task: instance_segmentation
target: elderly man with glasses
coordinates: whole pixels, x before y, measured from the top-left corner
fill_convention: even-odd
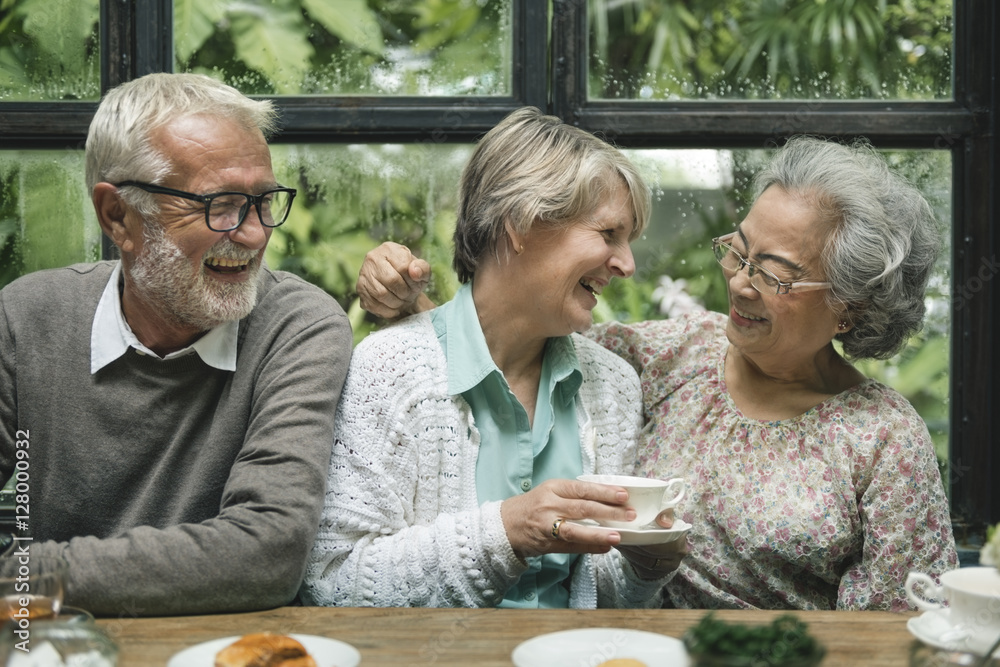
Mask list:
[[[351,354],[352,334],[345,313],[328,294],[292,275],[265,267],[264,253],[273,228],[287,220],[296,192],[276,182],[266,138],[274,129],[274,108],[204,76],[154,73],[118,87],[104,98],[92,122],[86,148],[87,182],[102,230],[120,250],[121,261],[77,265],[26,275],[0,291],[0,477],[15,478],[27,502],[11,547],[67,560],[66,602],[103,616],[157,615],[250,610],[283,605],[294,599],[318,523],[333,437],[333,420]]]

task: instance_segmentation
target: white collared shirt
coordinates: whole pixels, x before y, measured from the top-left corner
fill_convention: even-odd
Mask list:
[[[91,336],[91,373],[93,374],[120,357],[132,346],[140,353],[160,359],[162,358],[141,343],[130,328],[123,315],[118,287],[122,268],[120,260],[114,268],[96,309]],[[221,370],[235,371],[239,320],[234,320],[215,327],[188,347],[171,353],[161,359],[167,360],[195,352],[205,364]]]

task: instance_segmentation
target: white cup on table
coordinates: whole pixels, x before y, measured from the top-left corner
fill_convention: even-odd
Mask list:
[[[971,644],[988,646],[1000,636],[1000,572],[994,567],[966,567],[946,572],[940,576],[940,585],[936,584],[932,578],[925,573],[909,572],[905,584],[905,591],[910,601],[922,611],[942,611],[949,608],[948,619],[954,629],[964,631]],[[940,600],[947,600],[947,608]]]
[[[578,475],[577,480],[623,487],[629,494],[628,505],[636,511],[637,517],[632,521],[600,520],[600,525],[611,528],[638,530],[662,528],[655,521],[658,515],[665,510],[673,507],[682,500],[686,492],[685,480],[681,478],[662,480],[633,476],[601,474]]]

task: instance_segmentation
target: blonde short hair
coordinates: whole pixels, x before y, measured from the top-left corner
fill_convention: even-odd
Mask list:
[[[524,235],[534,224],[569,225],[596,211],[612,189],[621,185],[627,188],[634,217],[630,240],[637,238],[647,226],[650,214],[650,190],[633,164],[618,149],[589,133],[564,123],[559,118],[542,114],[536,107],[525,107],[511,113],[482,138],[463,171],[460,184],[458,217],[454,234],[454,267],[462,283],[471,281],[481,260],[488,253],[495,253],[505,232],[505,223]]]

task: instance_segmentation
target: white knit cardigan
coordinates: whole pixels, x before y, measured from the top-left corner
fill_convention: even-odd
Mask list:
[[[335,437],[324,510],[301,593],[304,603],[313,605],[471,607],[495,606],[528,567],[514,555],[500,516],[501,502],[478,503],[475,482],[480,436],[466,400],[448,394],[446,359],[428,314],[420,314],[367,337],[355,350],[336,418]],[[637,435],[642,423],[640,385],[635,371],[621,359],[580,335],[573,336],[583,378],[577,403],[584,472],[632,472],[635,468]],[[574,608],[659,606],[662,581],[642,581],[614,548],[607,554],[580,557],[572,575],[569,605]]]

